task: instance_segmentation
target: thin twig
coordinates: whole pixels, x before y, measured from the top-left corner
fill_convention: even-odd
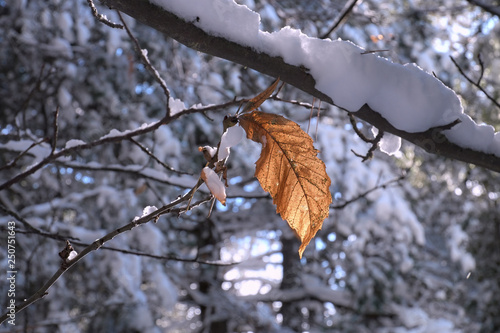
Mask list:
[[[335,19],[328,31],[318,38],[323,39],[328,38],[328,36],[332,33],[346,20],[348,16],[352,11],[356,4],[358,0],[349,0],[351,1],[347,2],[342,10],[339,14]]]
[[[273,95],[277,97],[279,93],[280,93],[283,88],[285,84],[285,83],[283,80],[280,86],[279,86],[275,94]]]
[[[129,138],[129,142],[130,141],[136,145],[144,152],[158,163],[168,170],[179,174],[191,175],[191,173],[176,170],[172,167],[166,164],[160,160],[153,154],[152,154],[148,148],[144,146],[133,138]]]
[[[376,53],[381,52],[387,52],[391,50],[385,49],[378,49],[376,50],[366,50],[363,52],[361,52],[361,55]]]
[[[466,75],[462,69],[451,55],[450,58],[456,67],[465,79],[473,85],[477,87],[480,91],[484,93],[488,99],[494,103],[499,109],[500,107],[500,103],[495,100],[484,88],[480,86],[479,81],[477,83],[468,76]],[[482,75],[481,73],[481,77],[482,79]]]
[[[170,99],[170,92],[165,82],[156,69],[151,63],[147,55],[147,50],[142,50],[140,45],[138,41],[134,36],[119,11],[116,11],[129,37],[134,44],[136,51],[141,58],[146,67],[150,72],[161,87],[166,97],[166,108],[167,116],[170,116],[170,105],[169,107]]]
[[[53,132],[53,136],[51,144],[52,146],[51,153],[52,155],[55,151],[57,143],[58,135],[58,120],[59,110],[59,106],[57,106],[57,107],[54,114],[53,127],[54,128]]]
[[[40,140],[40,141],[32,143],[27,149],[22,152],[15,158],[7,164],[1,167],[0,166],[0,170],[3,170],[11,168],[15,166],[16,166],[18,160],[28,153],[30,150],[36,146],[48,141],[48,138],[44,138]]]
[[[168,119],[165,118],[149,126],[139,128],[118,136],[108,136],[89,143],[62,149],[47,156],[41,161],[2,184],[0,186],[0,190],[5,189],[34,173],[41,168],[52,161],[60,157],[81,149],[86,149],[112,142],[119,142],[128,138],[150,132],[156,130],[162,125],[168,123]]]
[[[368,138],[358,129],[356,121],[352,113],[348,113],[349,120],[353,129],[358,136],[359,137],[365,142],[368,143],[373,143],[373,140],[375,139],[370,139]]]
[[[204,264],[219,266],[229,266],[239,264],[239,262],[232,262],[226,263],[218,261],[211,261],[201,260],[196,258],[182,258],[177,256],[171,255],[156,255],[143,252],[104,246],[99,249],[123,253],[126,254],[146,257],[159,260],[177,261],[186,262],[194,262]],[[79,241],[78,238],[64,236],[56,234],[42,233],[19,229],[16,229],[16,233],[23,234],[37,234],[37,235],[56,240],[65,242],[69,239],[71,239],[71,244],[85,247],[90,246],[90,244]],[[205,203],[207,199],[203,200],[200,200],[200,202],[193,203],[192,208],[198,207],[201,203]],[[172,209],[171,213],[172,213],[185,212],[185,209]],[[5,227],[0,226],[0,231],[8,231]]]
[[[93,16],[102,23],[103,23],[113,28],[121,29],[125,28],[120,24],[116,23],[110,21],[105,15],[99,14],[93,2],[93,0],[87,0],[87,2],[89,6],[91,9]]]
[[[483,77],[484,73],[484,64],[482,60],[481,54],[479,52],[478,56],[478,60],[480,65],[480,76],[477,81],[477,85],[479,85]]]
[[[30,91],[27,97],[24,101],[21,108],[16,112],[14,118],[21,112],[23,112],[23,123],[26,124],[25,113],[24,111],[26,110],[28,106],[30,101],[33,97],[34,95],[40,88],[41,83],[51,75],[51,68],[49,68],[46,74],[47,75],[43,75],[45,69],[46,63],[43,63],[40,69],[40,73],[39,74],[36,82],[33,87]]]
[[[320,99],[318,104],[317,111],[318,109],[317,114],[316,131],[315,134],[315,141],[317,141],[318,132],[318,128],[320,120],[320,116],[321,102],[322,102]]]
[[[315,101],[315,97],[313,97],[313,101],[310,109],[310,113],[308,125],[307,130],[308,135],[309,133],[310,125],[311,121],[314,108]]]
[[[231,262],[227,263],[219,261],[215,261],[201,260],[197,258],[183,258],[172,255],[157,255],[136,251],[129,250],[110,247],[104,246],[100,249],[112,251],[133,255],[146,257],[158,260],[176,261],[183,262],[191,262],[195,263],[211,265],[216,266],[231,266],[239,264],[239,262]],[[76,245],[78,243],[72,242]]]
[[[395,178],[384,183],[376,186],[362,193],[355,197],[348,200],[341,204],[337,205],[332,205],[331,208],[334,209],[339,210],[344,208],[348,205],[367,196],[370,193],[379,189],[384,189],[390,185],[394,183],[398,183],[406,177],[403,173],[400,177],[396,178]]]
[[[69,239],[73,240],[77,239],[66,235],[62,235],[49,233],[32,226],[26,219],[21,216],[16,212],[9,209],[2,204],[0,202],[0,210],[4,212],[4,213],[13,217],[21,223],[27,229],[26,233],[31,233],[58,240],[65,240]]]
[[[307,109],[309,109],[313,107],[315,105],[313,104],[302,102],[295,100],[288,100],[275,96],[277,95],[272,95],[269,99],[295,105],[303,107]],[[326,110],[325,107],[324,109],[320,109],[322,110]]]
[[[96,162],[92,165],[81,164],[56,161],[55,164],[60,165],[66,167],[70,167],[77,170],[98,171],[109,171],[123,173],[127,173],[132,174],[140,178],[145,179],[150,179],[150,180],[168,185],[170,185],[187,188],[189,186],[182,186],[179,182],[171,181],[167,178],[158,177],[147,172],[140,172],[146,168],[138,166],[136,168],[133,166],[125,166],[117,164],[115,165],[96,165]]]
[[[64,148],[47,156],[41,161],[0,185],[0,191],[9,187],[32,174],[47,164],[61,157],[80,150],[91,148],[108,143],[119,142],[130,138],[157,130],[161,126],[169,123],[185,115],[195,113],[203,113],[217,110],[240,104],[243,100],[234,100],[221,104],[208,106],[199,108],[195,107],[183,110],[170,117],[167,116],[160,120],[146,127],[142,127],[128,132],[122,135],[114,136],[107,136],[88,143],[68,148]],[[1,169],[10,167],[16,162],[14,161],[3,167]],[[37,144],[39,144],[46,141],[46,139],[43,141]],[[19,155],[16,159],[20,159]]]
[[[186,201],[191,199],[197,189],[200,185],[200,180],[189,192],[157,210],[145,216],[135,219],[129,223],[111,232],[89,245],[73,258],[71,260],[65,259],[60,267],[42,287],[30,297],[20,304],[15,309],[15,314],[37,301],[41,299],[48,294],[47,290],[70,268],[83,258],[90,253],[99,249],[107,242],[111,240],[117,236],[138,226],[153,221],[157,221],[161,215],[169,213],[177,206]],[[8,319],[8,313],[6,313],[0,317],[0,323],[1,323]]]
[[[377,148],[380,141],[383,138],[384,132],[380,130],[379,131],[376,137],[372,140],[371,141],[372,145],[368,151],[365,155],[360,155],[362,154],[356,153],[352,148],[351,151],[352,153],[361,158],[362,158],[362,162],[364,162],[372,158],[373,158],[373,154],[374,152]]]

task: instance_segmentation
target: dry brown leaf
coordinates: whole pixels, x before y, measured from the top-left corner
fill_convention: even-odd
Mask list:
[[[248,112],[250,112],[257,109],[266,99],[270,97],[273,92],[276,88],[280,80],[278,77],[272,84],[258,95],[247,102],[247,103],[244,108],[241,112],[242,114]]]
[[[256,176],[264,190],[270,193],[277,207],[277,211],[297,234],[302,242],[299,251],[300,257],[308,244],[322,226],[323,221],[329,215],[329,206],[333,200],[329,189],[331,181],[326,172],[325,164],[317,156],[318,151],[314,148],[312,139],[294,122],[278,115],[255,111],[239,117],[239,123],[245,129],[248,138],[262,144],[262,151],[260,157],[256,163]]]

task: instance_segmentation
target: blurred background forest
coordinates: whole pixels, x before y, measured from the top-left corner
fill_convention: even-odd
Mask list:
[[[200,205],[183,214],[171,213],[116,237],[103,248],[91,253],[57,280],[47,296],[16,315],[16,327],[3,323],[0,332],[500,332],[500,175],[478,167],[432,155],[404,142],[400,152],[393,157],[377,152],[374,158],[363,163],[351,150],[364,155],[370,147],[353,131],[353,126],[370,136],[371,126],[361,122],[351,123],[345,112],[323,102],[310,116],[314,98],[286,84],[279,96],[262,104],[263,111],[280,114],[299,123],[313,138],[331,178],[333,202],[330,215],[300,260],[297,251],[300,244],[252,175],[261,146],[247,140],[233,148],[228,166],[228,205],[217,204],[208,218],[210,204]],[[223,117],[236,111],[235,99],[255,96],[274,80],[248,68],[191,50],[124,15],[125,22],[171,92],[170,106],[178,110],[198,107],[154,130],[128,139],[85,147],[45,163],[37,172],[0,190],[0,230],[6,235],[8,221],[16,221],[17,302],[35,293],[60,266],[59,253],[69,238],[77,250],[141,215],[145,206],[163,206],[186,192],[196,181],[205,161],[197,147],[219,143]],[[166,96],[134,49],[134,42],[125,31],[98,23],[85,0],[0,1],[0,183],[4,184],[51,154],[55,128],[58,132],[54,151],[100,140],[103,136],[140,128],[165,117]],[[460,94],[465,111],[476,121],[490,124],[500,131],[500,2],[492,0],[368,0],[360,1],[237,0],[261,15],[261,30],[274,31],[288,25],[314,37],[349,40],[369,50],[387,50],[379,54],[398,63],[414,62]],[[0,237],[2,277],[7,270],[7,236]],[[114,22],[121,22],[117,14],[95,3],[99,11]],[[1,308],[6,310],[7,283],[0,284]],[[459,68],[489,94],[491,99],[461,74]]]

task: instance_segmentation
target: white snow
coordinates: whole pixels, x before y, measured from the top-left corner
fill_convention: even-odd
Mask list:
[[[143,210],[142,216],[141,217],[147,216],[148,215],[152,213],[157,210],[157,207],[153,206],[146,206]]]
[[[381,151],[389,155],[393,155],[400,151],[399,150],[401,146],[401,138],[397,136],[387,132],[384,132],[383,136],[379,143],[379,147]],[[372,128],[372,132],[376,135],[377,135],[378,131],[376,128]]]
[[[137,221],[137,220],[150,214],[157,210],[157,207],[153,206],[146,206],[143,210],[142,214],[139,218],[139,216],[135,216],[133,220],[133,221]]]
[[[232,41],[270,55],[282,57],[290,65],[306,67],[315,79],[317,89],[330,97],[337,106],[355,112],[365,104],[380,114],[396,128],[408,132],[422,132],[434,127],[448,124],[459,118],[463,122],[445,133],[449,140],[460,146],[495,154],[500,157],[500,135],[494,133],[493,128],[486,126],[479,126],[467,116],[463,114],[461,103],[457,95],[440,81],[414,64],[401,65],[393,63],[372,53],[363,54],[364,50],[356,45],[347,41],[311,38],[295,29],[284,27],[279,31],[271,33],[261,31],[259,27],[260,15],[245,6],[239,5],[231,0],[217,0],[201,2],[196,0],[149,0],[153,3],[192,23],[211,35],[220,36]],[[382,147],[394,152],[397,140],[386,140]]]
[[[211,157],[213,158],[217,152],[217,148],[213,147],[207,145],[207,146],[202,147],[200,151],[207,151],[207,152],[210,156]]]
[[[191,22],[210,34],[216,36],[222,36],[232,41],[246,45],[252,45],[257,38],[259,32],[260,16],[258,13],[251,11],[248,7],[236,4],[233,0],[213,0],[209,1],[189,0],[150,0],[150,2],[164,8],[189,22]]]
[[[170,97],[169,99],[170,115],[172,116],[186,109],[185,105],[183,101],[179,99],[177,99]]]
[[[230,148],[236,145],[246,136],[246,132],[242,127],[238,126],[232,126],[227,129],[223,134],[221,138],[218,155],[218,161],[225,160],[229,156]]]
[[[145,123],[143,123],[140,127],[132,130],[128,130],[120,131],[116,129],[111,129],[109,133],[101,137],[100,137],[99,141],[100,140],[108,138],[121,136],[125,135],[134,131],[141,130],[145,129],[150,126],[152,126],[156,123],[149,124]]]
[[[77,252],[73,250],[73,251],[70,252],[67,258],[67,260],[71,260],[75,258],[78,254]]]
[[[468,240],[468,235],[458,224],[454,224],[449,227],[447,231],[448,239],[447,244],[449,248],[450,252],[451,259],[455,262],[459,262],[461,266],[463,272],[467,273],[475,270],[476,265],[474,257],[468,252],[467,253],[466,244]]]
[[[225,187],[224,183],[220,180],[219,176],[215,172],[215,171],[205,166],[202,170],[201,177],[212,194],[225,206],[226,193],[225,192]]]
[[[86,142],[78,139],[72,139],[68,141],[67,140],[65,147],[65,149],[68,149],[77,146],[86,144]]]
[[[456,143],[461,146],[475,150],[481,151],[494,154],[500,157],[500,132],[495,133],[495,131],[493,127],[489,125],[477,125],[467,114],[461,114],[459,118],[462,121],[450,130],[444,131],[447,138],[451,141]]]

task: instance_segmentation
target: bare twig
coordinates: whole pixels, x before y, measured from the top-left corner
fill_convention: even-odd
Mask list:
[[[77,239],[66,235],[62,235],[50,233],[44,231],[32,226],[28,221],[17,213],[9,209],[2,204],[0,202],[0,210],[4,212],[4,213],[13,217],[21,223],[27,229],[26,233],[31,233],[50,238],[58,240],[65,240],[69,239],[73,240]],[[16,232],[18,232],[17,229]]]
[[[385,49],[378,49],[376,50],[366,50],[363,52],[361,52],[361,55],[376,53],[381,52],[387,52],[391,50]]]
[[[201,107],[192,107],[188,109],[186,109],[176,113],[171,117],[171,121],[185,115],[193,113],[200,113],[204,114],[209,111],[214,111],[227,108],[233,106],[239,105],[243,103],[248,101],[248,99],[233,99],[232,101],[221,104]]]
[[[238,262],[231,262],[227,263],[219,261],[215,261],[203,260],[196,258],[183,258],[172,255],[157,255],[136,251],[122,249],[104,246],[100,249],[113,251],[131,255],[146,257],[158,260],[174,261],[185,262],[190,262],[215,266],[232,266],[240,263]]]
[[[112,136],[106,136],[92,142],[55,151],[47,156],[41,161],[0,185],[0,191],[9,187],[37,171],[47,164],[56,160],[60,157],[70,154],[76,151],[92,148],[104,144],[118,142],[129,139],[133,137],[151,132],[156,130],[161,126],[167,124],[184,115],[195,113],[202,113],[224,109],[228,107],[240,104],[244,99],[235,100],[221,104],[202,107],[195,107],[183,110],[170,117],[166,117],[148,126],[129,131],[122,135]],[[18,156],[15,160],[4,166],[0,170],[12,167],[21,156]],[[35,144],[35,145],[47,141],[45,139]],[[31,147],[20,155],[24,155]],[[124,170],[116,170],[120,172]]]
[[[377,148],[379,143],[383,136],[384,132],[380,130],[379,131],[376,137],[372,140],[369,141],[373,144],[365,155],[362,155],[357,153],[353,150],[351,148],[351,152],[352,152],[357,156],[361,158],[362,158],[362,162],[364,162],[372,158],[373,157],[373,153]],[[357,133],[360,131],[356,131]]]
[[[277,97],[280,92],[281,92],[285,85],[285,83],[283,80],[282,82],[278,88],[275,94],[273,95]]]
[[[57,107],[54,114],[53,125],[53,136],[51,144],[52,146],[51,153],[52,155],[55,151],[57,143],[58,133],[58,120],[59,110],[59,106],[57,106]]]
[[[138,41],[134,36],[119,11],[116,11],[130,39],[133,41],[136,51],[141,58],[146,67],[150,72],[161,87],[166,97],[166,108],[167,116],[170,116],[170,109],[169,105],[170,99],[170,92],[165,82],[156,69],[151,63],[147,55],[147,50],[142,50]]]
[[[159,260],[189,262],[193,262],[210,265],[221,266],[229,266],[238,264],[238,262],[231,262],[227,263],[218,261],[210,261],[197,259],[197,257],[193,258],[183,258],[172,255],[157,255],[143,252],[104,246],[99,249],[123,253],[126,254],[146,257]],[[65,242],[70,239],[73,245],[86,247],[91,245],[80,241],[77,238],[41,232],[18,229],[15,233],[24,234],[36,234],[40,236]],[[211,198],[208,198],[192,204],[191,208],[197,207],[201,204],[206,202]],[[180,208],[178,209],[172,209],[171,213],[185,212],[185,208]],[[0,227],[0,231],[7,231],[5,227]]]
[[[361,158],[363,162],[372,158],[373,157],[373,153],[376,149],[378,147],[378,143],[379,143],[383,136],[384,132],[379,130],[378,134],[377,135],[374,139],[370,139],[365,136],[357,127],[356,121],[355,120],[353,114],[349,112],[348,114],[350,122],[354,131],[363,141],[367,143],[371,143],[372,145],[368,151],[365,155],[362,155],[357,153],[353,150],[351,148],[351,152],[352,152],[357,156]]]
[[[310,112],[308,125],[306,133],[307,132],[309,134],[310,125],[311,121],[314,108],[314,106],[316,98],[314,97],[313,96],[313,101],[311,106],[310,108]]]
[[[353,129],[358,136],[359,137],[365,142],[368,143],[373,143],[373,140],[375,139],[370,139],[368,138],[358,129],[356,121],[352,113],[349,112],[348,114],[349,120]]]
[[[34,173],[41,168],[50,162],[75,151],[81,149],[86,149],[107,143],[116,142],[131,138],[131,137],[147,133],[155,130],[169,121],[165,118],[149,126],[143,127],[126,133],[122,135],[114,136],[107,136],[86,144],[76,146],[69,148],[65,148],[51,153],[41,161],[2,184],[0,186],[0,190],[5,189]]]
[[[43,63],[40,69],[40,72],[36,81],[33,87],[30,91],[27,97],[24,101],[21,108],[17,111],[16,110],[15,118],[21,112],[23,112],[23,123],[26,124],[25,114],[24,112],[27,108],[31,99],[32,99],[34,95],[40,88],[41,83],[51,75],[51,71],[50,67],[49,69],[45,75],[44,74],[43,76],[46,64],[47,63]]]
[[[315,137],[315,141],[317,141],[318,132],[318,128],[320,120],[320,116],[321,104],[322,101],[320,99],[318,104],[317,111],[317,117],[316,128]]]
[[[479,52],[478,56],[478,60],[480,65],[480,76],[477,81],[477,85],[479,85],[483,77],[484,73],[484,64],[482,60],[481,54]]]
[[[303,107],[307,109],[311,109],[314,105],[314,103],[312,104],[295,100],[289,100],[278,97],[274,93],[269,99],[286,103]],[[320,110],[327,110],[324,108]]]
[[[342,10],[339,14],[335,19],[328,31],[319,37],[320,39],[324,39],[329,37],[329,35],[333,33],[347,18],[348,16],[352,11],[356,4],[358,0],[351,0],[347,2]]]
[[[44,138],[39,141],[32,143],[27,149],[22,152],[15,158],[7,164],[1,167],[0,166],[0,170],[3,170],[11,168],[15,166],[16,166],[18,160],[28,153],[30,150],[36,146],[48,141],[48,138]]]
[[[391,185],[395,183],[398,183],[405,178],[405,174],[402,174],[400,177],[392,179],[382,184],[377,185],[370,189],[360,194],[355,197],[345,201],[344,203],[337,205],[332,205],[331,208],[334,209],[339,210],[344,208],[348,205],[367,196],[369,194],[379,189],[384,189]]]
[[[48,294],[48,289],[70,268],[88,254],[101,248],[104,244],[117,236],[138,226],[153,221],[157,221],[161,215],[172,212],[175,207],[186,201],[191,199],[197,189],[203,181],[200,179],[198,183],[187,193],[168,204],[149,214],[135,219],[129,223],[111,232],[89,245],[82,251],[73,258],[69,260],[65,259],[62,265],[42,287],[30,297],[20,304],[15,309],[15,313],[17,313],[33,303],[41,299]],[[0,317],[0,323],[1,323],[8,319],[8,313],[6,313]],[[190,208],[207,201],[205,200],[201,200],[201,202],[193,204]],[[181,213],[184,211],[180,210],[177,212]]]
[[[134,139],[133,138],[129,138],[129,142],[130,141],[136,145],[144,152],[158,163],[168,170],[176,173],[181,174],[191,175],[191,173],[176,170],[170,166],[159,160],[155,155],[151,153],[149,149]]]
[[[87,0],[87,2],[89,6],[91,9],[93,16],[102,23],[103,23],[113,28],[121,29],[125,28],[120,24],[118,24],[110,21],[105,15],[99,14],[93,2],[93,0]]]
[[[476,82],[466,75],[463,70],[452,56],[450,56],[450,58],[456,67],[462,75],[468,82],[477,87],[480,91],[484,93],[487,98],[491,101],[499,108],[500,108],[500,103],[493,98],[484,88],[480,86],[480,80]],[[482,69],[480,78],[481,80],[483,75],[482,71],[483,71],[483,66],[481,65]],[[482,64],[482,60],[481,62],[480,60],[480,64]]]

